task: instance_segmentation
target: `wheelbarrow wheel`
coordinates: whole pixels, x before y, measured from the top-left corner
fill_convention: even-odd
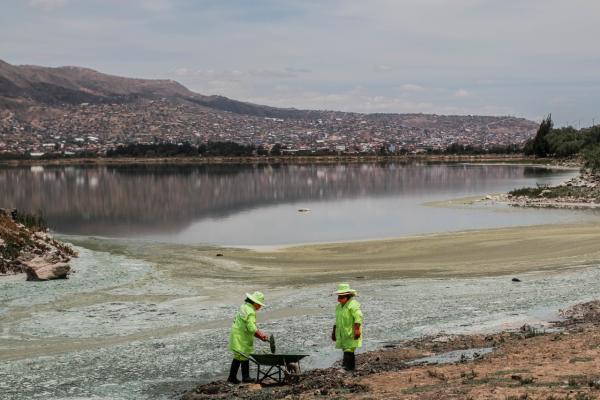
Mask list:
[[[300,372],[301,374],[299,363],[292,362],[287,364],[284,370],[285,378],[285,382],[289,384],[298,383],[300,379]]]

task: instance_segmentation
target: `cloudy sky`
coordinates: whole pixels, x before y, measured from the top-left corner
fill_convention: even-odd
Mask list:
[[[588,126],[600,119],[600,0],[213,0],[2,0],[0,15],[0,59],[13,64],[32,64],[50,66],[75,65],[123,76],[173,79],[202,94],[218,94],[237,99],[275,106],[367,112],[415,112],[449,114],[516,115],[538,120],[550,112],[558,125]]]

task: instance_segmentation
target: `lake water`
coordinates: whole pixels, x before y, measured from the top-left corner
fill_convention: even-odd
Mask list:
[[[518,225],[579,221],[596,213],[549,210],[502,209],[491,207],[433,207],[427,204],[434,201],[508,191],[513,188],[557,183],[575,175],[578,171],[552,170],[540,167],[514,165],[412,164],[289,165],[275,166],[210,166],[36,167],[0,169],[0,204],[34,212],[42,211],[54,231],[64,234],[138,238],[185,244],[264,245],[383,238],[413,234]],[[297,212],[305,207],[311,212]]]

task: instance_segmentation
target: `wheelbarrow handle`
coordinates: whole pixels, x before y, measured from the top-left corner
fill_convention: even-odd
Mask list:
[[[235,353],[236,353],[241,356],[248,359],[257,365],[259,365],[259,364],[256,359],[253,358],[252,355],[244,353],[240,351],[234,349],[230,349]]]

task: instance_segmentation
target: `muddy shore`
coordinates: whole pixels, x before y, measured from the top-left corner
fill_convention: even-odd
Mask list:
[[[600,397],[600,301],[592,301],[561,311],[562,319],[554,322],[550,328],[538,329],[525,325],[519,329],[492,334],[425,337],[396,344],[383,349],[357,355],[357,372],[348,373],[335,366],[331,368],[313,370],[303,374],[298,383],[281,386],[264,384],[230,385],[223,382],[214,382],[202,385],[184,395],[183,400],[228,399],[275,399],[286,398],[301,399],[324,398],[349,399],[536,399],[595,399]]]

